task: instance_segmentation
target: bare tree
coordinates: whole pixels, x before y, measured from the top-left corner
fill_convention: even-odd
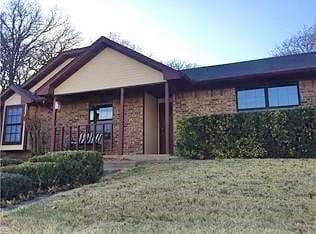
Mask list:
[[[80,35],[70,24],[68,18],[62,16],[59,10],[55,8],[50,10],[49,15],[44,15],[40,7],[36,2],[25,0],[10,0],[2,4],[0,13],[0,85],[3,90],[11,84],[21,84],[37,71],[50,60],[61,52],[69,49],[80,44],[81,40]]]
[[[126,39],[122,38],[122,35],[119,33],[113,32],[109,32],[111,33],[108,33],[107,37],[112,40],[122,45],[138,52],[142,52],[143,48],[135,43],[132,42]]]
[[[195,63],[193,63],[178,59],[172,59],[164,63],[166,64],[166,65],[171,67],[177,70],[180,70],[192,68],[199,66]]]
[[[120,33],[112,32],[111,32],[107,34],[107,36],[108,38],[129,48],[138,52],[143,53],[143,47],[138,45],[135,43],[123,38],[121,34]],[[171,59],[164,63],[165,62],[161,62],[177,70],[186,69],[195,67],[199,66],[195,63],[192,63],[185,61],[177,59]],[[152,57],[152,54],[147,55],[145,56]]]
[[[308,27],[305,26],[301,31],[299,31],[294,35],[288,39],[283,42],[274,49],[273,54],[277,56],[289,55],[294,54],[299,54],[312,52],[316,52],[316,21],[314,24]]]

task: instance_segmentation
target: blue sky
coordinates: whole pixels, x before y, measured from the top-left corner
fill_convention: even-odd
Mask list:
[[[142,46],[145,54],[150,54],[157,60],[164,61],[173,58],[177,58],[204,65],[209,65],[234,62],[272,56],[272,51],[276,45],[299,30],[305,25],[310,25],[316,21],[316,0],[214,0],[204,1],[200,0],[192,1],[186,0],[160,1],[142,0],[119,1],[103,0],[39,0],[45,9],[55,5],[62,9],[70,18],[75,27],[82,32],[86,44],[110,32],[121,33],[123,37],[128,39]]]

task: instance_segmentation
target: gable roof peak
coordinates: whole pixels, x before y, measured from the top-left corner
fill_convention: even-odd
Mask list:
[[[122,54],[131,58],[139,62],[163,73],[164,79],[167,80],[180,79],[184,77],[183,73],[172,68],[140,53],[105,37],[101,36],[86,49],[80,56],[76,58],[60,71],[51,79],[38,89],[37,94],[40,95],[45,95],[52,94],[54,88],[55,88],[67,79],[74,73],[86,64],[103,50],[106,48],[110,48],[117,51]]]

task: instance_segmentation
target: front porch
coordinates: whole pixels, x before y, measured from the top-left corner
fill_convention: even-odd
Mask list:
[[[75,150],[93,150],[101,152],[106,158],[134,160],[129,158],[128,155],[169,155],[172,151],[172,105],[169,91],[168,82],[137,87],[129,87],[110,90],[89,92],[76,94],[55,96],[53,102],[53,112],[50,151]]]

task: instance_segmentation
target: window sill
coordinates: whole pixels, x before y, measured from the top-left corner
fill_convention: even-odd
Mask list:
[[[11,146],[17,145],[18,146],[22,144],[22,142],[17,142],[11,143],[7,142],[3,142],[2,145],[13,145]]]
[[[251,112],[269,111],[278,110],[296,109],[296,108],[300,107],[300,105],[293,105],[289,106],[276,107],[262,108],[257,108],[241,109],[237,110],[238,113]]]

